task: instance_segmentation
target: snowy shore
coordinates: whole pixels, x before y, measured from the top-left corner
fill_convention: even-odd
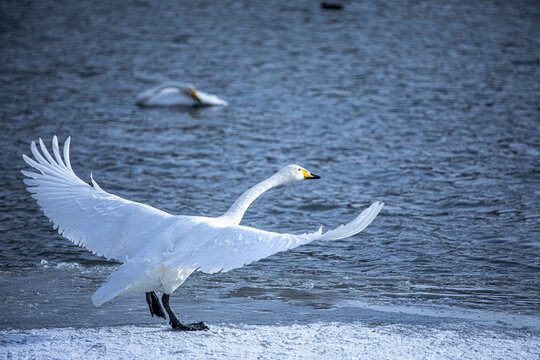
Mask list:
[[[94,328],[63,328],[20,330],[5,330],[0,332],[0,358],[7,359],[35,358],[46,359],[60,359],[83,358],[87,359],[110,358],[122,359],[149,358],[172,359],[274,359],[278,358],[301,359],[457,359],[538,359],[540,355],[540,339],[538,334],[519,329],[485,328],[463,324],[452,324],[448,326],[429,327],[422,325],[411,325],[375,323],[313,323],[300,325],[280,326],[256,325],[213,325],[210,331],[191,333],[174,332],[164,325],[147,327],[129,326]]]

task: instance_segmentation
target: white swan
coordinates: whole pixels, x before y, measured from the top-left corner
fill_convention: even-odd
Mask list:
[[[239,225],[248,206],[261,194],[274,186],[299,180],[320,178],[300,166],[288,165],[269,178],[255,185],[238,198],[225,214],[216,218],[193,216],[173,215],[147,205],[127,200],[104,191],[91,178],[92,186],[83,181],[74,173],[70,164],[69,153],[70,137],[64,144],[62,159],[56,135],[52,139],[53,158],[40,138],[41,153],[34,141],[30,144],[35,160],[23,154],[23,159],[40,173],[22,171],[27,188],[59,233],[76,244],[84,247],[97,255],[117,260],[123,263],[92,296],[93,305],[98,306],[119,295],[130,293],[145,293],[151,314],[166,318],[154,291],[163,291],[162,303],[168,313],[173,328],[183,330],[198,330],[208,328],[202,323],[182,325],[169,307],[169,295],[177,288],[196,270],[211,273],[232,270],[279,252],[318,240],[342,239],[356,234],[369,225],[383,207],[383,203],[376,202],[349,223],[322,234],[321,230],[314,233],[298,235],[270,232]]]
[[[214,95],[205,93],[197,90],[193,85],[185,83],[173,82],[168,82],[142,92],[136,97],[136,104],[142,106],[203,106],[218,105],[223,106],[228,105],[226,101],[221,99]]]

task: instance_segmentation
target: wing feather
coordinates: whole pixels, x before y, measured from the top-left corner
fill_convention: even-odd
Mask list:
[[[22,156],[27,163],[39,172],[22,171],[27,188],[59,233],[77,245],[83,246],[95,254],[122,261],[133,256],[151,240],[152,229],[167,221],[172,215],[141,203],[132,202],[106,192],[99,187],[92,178],[92,187],[79,178],[72,170],[69,157],[69,150],[70,138],[64,144],[64,159],[62,160],[56,136],[52,140],[54,159],[40,138],[40,152],[34,141],[31,145],[31,150],[35,160],[25,155]]]
[[[67,170],[69,170],[63,161],[61,156],[60,154],[58,140],[56,136],[54,136],[53,139],[53,152],[57,163],[63,168]],[[40,141],[41,144],[44,142]],[[44,147],[45,149],[46,151],[46,147]]]
[[[205,273],[225,272],[259,260],[277,253],[298,247],[309,243],[315,240],[335,240],[353,236],[361,231],[370,224],[385,204],[377,202],[366,209],[350,223],[338,227],[323,234],[319,231],[314,233],[298,235],[270,232],[240,225],[232,226],[210,226],[204,230],[205,237],[198,242],[197,246],[184,247],[184,242],[179,242],[169,258],[164,263],[165,267],[184,269],[196,269]]]
[[[164,263],[165,267],[184,269],[195,269],[208,273],[225,272],[231,270],[272,255],[278,252],[285,251],[310,242],[317,238],[310,235],[298,235],[270,232],[244,226],[238,225],[236,226],[215,227],[208,229],[204,241],[200,242],[197,247],[192,247],[186,251],[180,248],[176,248],[171,257]]]
[[[41,138],[39,140],[41,151],[45,156],[50,164],[56,164],[55,160],[52,158],[46,147]]]
[[[375,218],[384,206],[384,203],[380,202],[374,202],[370,207],[366,209],[352,221],[345,225],[341,225],[334,229],[329,231],[322,235],[317,238],[320,240],[336,240],[346,238],[354,235],[360,232],[368,226]]]
[[[69,152],[70,146],[71,137],[68,137],[64,144],[64,148],[63,150],[64,154],[64,158],[66,166],[67,166],[70,171],[73,171],[71,165],[70,160],[70,156]]]

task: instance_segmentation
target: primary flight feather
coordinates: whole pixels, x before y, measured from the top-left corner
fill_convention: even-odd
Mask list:
[[[299,235],[270,232],[239,224],[248,206],[261,194],[272,187],[289,182],[320,178],[298,165],[288,165],[269,178],[257,184],[240,196],[225,214],[215,218],[196,216],[173,215],[147,205],[127,200],[104,191],[92,178],[92,186],[79,179],[72,169],[69,157],[70,137],[65,140],[62,157],[56,135],[52,141],[53,156],[49,153],[43,141],[39,139],[39,149],[35,142],[31,142],[31,151],[35,159],[23,155],[24,161],[40,172],[22,171],[27,188],[61,235],[99,256],[117,260],[123,263],[92,296],[93,304],[98,306],[122,294],[144,292],[152,315],[165,317],[154,291],[163,291],[162,303],[169,314],[172,327],[181,330],[195,330],[208,329],[203,323],[185,325],[179,322],[169,306],[169,295],[177,288],[196,270],[211,273],[231,270],[274,254],[317,240],[327,240],[340,239],[355,235],[371,223],[383,207],[383,203],[376,202],[366,209],[351,222],[323,234],[321,231]]]

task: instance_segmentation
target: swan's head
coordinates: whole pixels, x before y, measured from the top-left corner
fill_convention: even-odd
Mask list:
[[[291,182],[303,180],[320,179],[320,176],[313,174],[304,168],[297,165],[291,164],[281,169],[276,175],[280,177],[284,183],[287,182]]]
[[[191,84],[188,84],[188,86],[186,90],[188,96],[192,97],[194,99],[199,103],[201,103],[201,101],[198,96],[196,88]]]

